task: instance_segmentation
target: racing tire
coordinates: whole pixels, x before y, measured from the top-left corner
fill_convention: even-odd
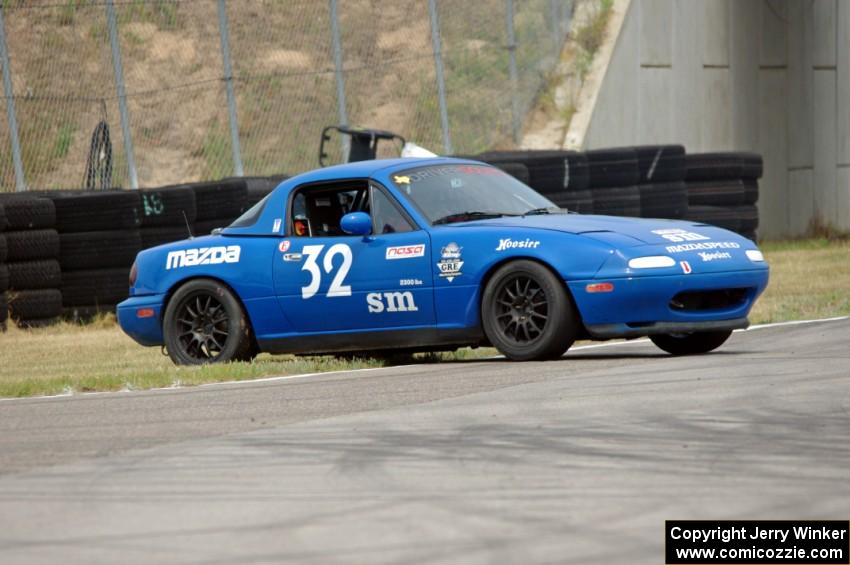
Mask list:
[[[54,228],[56,223],[56,212],[54,204],[50,199],[17,194],[5,195],[2,205],[5,209],[6,223],[6,230],[21,230]],[[0,224],[4,223],[0,218]]]
[[[744,201],[745,204],[754,204],[758,201],[759,197],[759,185],[757,179],[743,179],[744,190],[745,194]]]
[[[61,233],[138,228],[141,222],[141,198],[138,191],[78,192],[65,191],[47,195],[52,199],[56,210],[56,227]]]
[[[5,237],[8,249],[6,260],[8,262],[42,259],[55,259],[59,257],[60,242],[58,232],[53,229],[44,229],[42,230],[27,230],[6,232]]]
[[[25,290],[10,292],[8,296],[9,311],[10,317],[17,321],[51,319],[60,315],[62,310],[62,295],[58,289],[44,289],[42,290]]]
[[[686,171],[685,164],[685,148],[681,145],[649,145],[645,146],[638,146],[634,148],[637,155],[640,178],[640,183],[676,182],[684,180]]]
[[[10,284],[10,272],[8,267],[6,264],[0,263],[0,297],[9,288]]]
[[[0,234],[0,263],[4,263],[7,259],[8,252],[7,241],[5,234]]]
[[[254,358],[257,352],[250,325],[240,303],[229,289],[217,281],[202,278],[192,280],[177,289],[167,304],[163,322],[163,330],[167,352],[176,365],[197,365],[235,361],[248,361]]]
[[[664,351],[676,356],[702,354],[707,353],[721,346],[732,334],[732,330],[719,330],[715,331],[697,332],[683,334],[658,334],[649,336],[652,342],[658,347]]]
[[[50,259],[43,260],[7,263],[6,267],[8,274],[8,287],[15,290],[55,289],[60,287],[61,281],[61,273],[59,261]],[[2,273],[0,273],[0,290],[3,290],[2,281]]]
[[[665,182],[661,183],[644,184],[638,186],[640,202],[640,215],[644,218],[655,218],[678,219],[684,217],[688,207],[688,196],[686,187],[684,182]]]
[[[562,282],[549,269],[538,263],[526,260],[517,260],[506,264],[496,271],[485,287],[481,304],[481,313],[484,332],[491,344],[509,359],[515,361],[558,359],[575,341],[579,325],[578,315]]]
[[[4,207],[2,203],[0,203],[0,232],[4,232],[7,227],[8,223],[7,218]]]
[[[738,179],[719,179],[710,181],[691,181],[687,182],[687,190],[688,202],[691,205],[702,206],[739,206],[745,204],[746,194],[746,189],[742,180]]]

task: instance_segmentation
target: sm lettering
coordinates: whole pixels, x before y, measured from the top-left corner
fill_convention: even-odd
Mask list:
[[[407,292],[395,292],[373,293],[367,294],[366,299],[369,313],[396,312],[418,311],[412,292]]]
[[[185,267],[210,264],[234,263],[238,263],[240,257],[241,249],[239,245],[179,250],[169,252],[167,256],[166,269]]]

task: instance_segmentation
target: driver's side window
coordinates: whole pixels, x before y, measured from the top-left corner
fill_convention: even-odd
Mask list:
[[[346,235],[340,227],[341,218],[348,213],[361,210],[367,205],[368,193],[368,187],[366,183],[349,183],[329,185],[317,185],[299,189],[292,201],[290,220],[291,224],[290,235],[298,237],[329,237]]]

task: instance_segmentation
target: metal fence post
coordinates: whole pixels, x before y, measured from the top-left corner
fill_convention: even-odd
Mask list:
[[[343,66],[343,59],[338,16],[338,0],[330,0],[329,2],[333,52],[337,98],[338,114],[340,125],[348,125]],[[341,138],[342,153],[344,157],[348,154],[349,146],[349,138],[343,135]]]
[[[7,119],[9,127],[10,137],[11,142],[16,185],[16,191],[20,192],[26,190],[26,186],[22,161],[21,152],[16,116],[13,87],[5,34],[5,24],[3,14],[4,9],[0,4],[0,63],[2,66],[4,93],[6,100]]]
[[[429,9],[430,17],[432,46],[435,62],[435,67],[441,118],[442,135],[445,154],[449,155],[453,153],[452,145],[450,136],[448,116],[444,75],[442,56],[440,31],[436,0],[429,0]]]
[[[118,34],[118,30],[113,0],[106,0],[106,6],[107,20],[111,46],[114,75],[116,86],[122,130],[130,183],[131,188],[138,189],[138,179],[134,156],[126,99],[126,95]]]
[[[509,70],[511,99],[512,121],[512,135],[514,143],[519,143],[520,139],[520,131],[521,125],[518,95],[518,77],[516,57],[516,47],[514,25],[514,7],[513,0],[506,0],[506,16],[507,34],[508,42],[507,47],[509,54]]]
[[[230,55],[229,34],[225,0],[218,0],[218,12],[220,39],[221,48],[229,118],[234,175],[241,178],[244,174],[241,154],[235,96],[233,84],[232,67]]]

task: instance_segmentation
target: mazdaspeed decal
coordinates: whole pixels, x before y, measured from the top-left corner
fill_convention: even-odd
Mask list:
[[[240,258],[241,248],[237,245],[228,246],[210,247],[188,249],[172,251],[168,253],[166,263],[166,269],[168,269],[210,264],[238,263]]]
[[[388,260],[412,258],[423,257],[425,254],[425,244],[417,244],[415,245],[388,247],[386,250],[385,258]]]
[[[498,251],[502,251],[508,249],[525,248],[536,248],[540,245],[540,241],[527,238],[524,240],[516,240],[509,238],[504,238],[499,240],[499,243],[495,250]]]
[[[706,242],[702,243],[691,243],[669,246],[665,247],[668,253],[678,253],[690,251],[724,249],[735,249],[740,248],[740,244],[733,242]]]

